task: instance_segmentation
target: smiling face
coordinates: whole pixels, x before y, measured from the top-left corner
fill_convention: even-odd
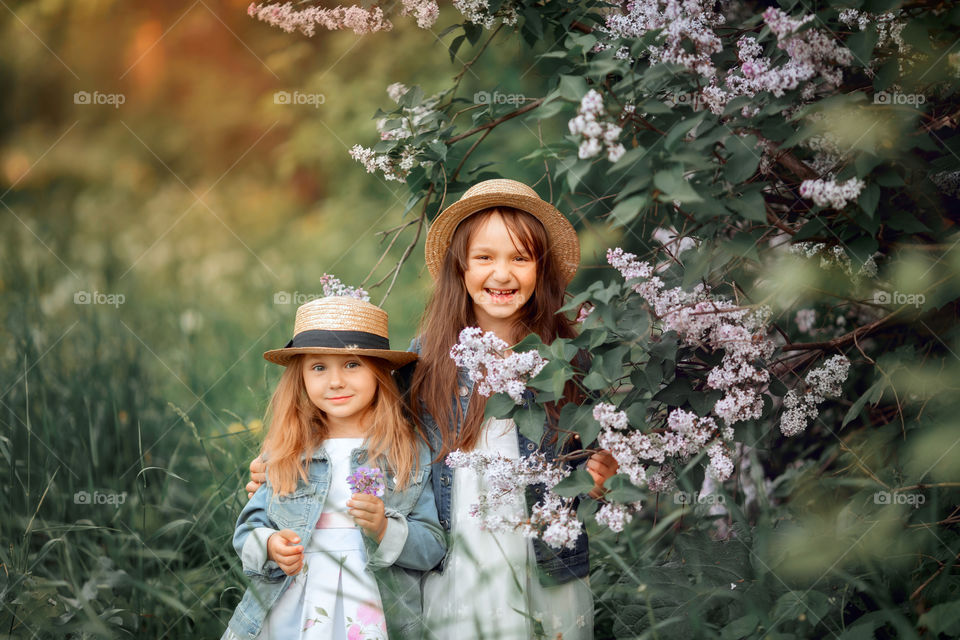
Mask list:
[[[344,428],[348,429],[363,430],[363,418],[373,402],[378,388],[378,383],[374,369],[357,356],[346,354],[323,355],[309,354],[303,358],[302,367],[303,380],[309,400],[327,416],[327,421],[332,429]]]
[[[537,278],[537,261],[525,249],[518,238],[512,235],[500,213],[494,212],[473,233],[467,246],[466,267],[464,274],[464,284],[473,302],[474,313],[481,327],[496,325],[514,318],[518,311],[533,296]]]

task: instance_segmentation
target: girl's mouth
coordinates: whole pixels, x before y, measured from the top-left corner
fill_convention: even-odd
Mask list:
[[[328,401],[335,403],[339,403],[344,402],[350,399],[353,396],[340,396],[338,397],[334,397],[328,398]]]
[[[485,293],[490,297],[493,303],[501,304],[511,302],[518,290],[516,289],[500,289],[484,288]]]

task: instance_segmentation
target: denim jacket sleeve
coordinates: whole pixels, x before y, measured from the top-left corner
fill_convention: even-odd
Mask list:
[[[430,570],[439,563],[446,553],[445,535],[440,525],[430,475],[429,456],[426,463],[421,456],[424,473],[419,497],[410,512],[405,515],[393,509],[385,509],[388,520],[387,530],[379,546],[371,556],[368,565],[371,569],[377,569],[395,564],[405,568],[420,571]]]
[[[265,482],[243,508],[236,524],[233,540],[233,546],[241,559],[245,575],[263,579],[270,582],[280,581],[286,577],[281,568],[273,561],[267,559],[266,543],[270,535],[277,531],[274,523],[269,520],[266,509],[267,502],[272,492]]]

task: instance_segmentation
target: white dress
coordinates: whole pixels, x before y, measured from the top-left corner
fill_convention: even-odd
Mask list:
[[[558,586],[544,587],[539,584],[532,541],[517,533],[494,533],[480,528],[478,520],[468,512],[484,490],[484,480],[471,469],[458,467],[454,473],[450,546],[443,573],[430,572],[424,576],[423,595],[424,615],[430,638],[437,640],[482,638],[503,639],[555,638],[562,633],[563,640],[588,640],[593,638],[593,601],[588,579],[576,579]],[[513,421],[489,419],[484,425],[476,449],[514,459],[519,457],[517,431]],[[519,493],[514,503],[505,507],[505,515],[523,515],[524,499]]]
[[[365,570],[366,556],[361,529],[355,525],[346,505],[351,494],[347,479],[351,473],[350,456],[353,449],[362,446],[364,438],[336,438],[326,440],[323,445],[330,461],[330,485],[321,517],[304,551],[304,566],[267,615],[258,639],[283,640],[369,640],[387,638],[383,609],[377,584],[372,574]]]

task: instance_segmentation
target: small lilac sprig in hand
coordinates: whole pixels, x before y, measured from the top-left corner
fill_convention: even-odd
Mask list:
[[[382,470],[376,467],[371,468],[365,467],[359,467],[355,472],[346,478],[353,494],[366,494],[379,497],[383,496],[385,491],[384,476]]]

